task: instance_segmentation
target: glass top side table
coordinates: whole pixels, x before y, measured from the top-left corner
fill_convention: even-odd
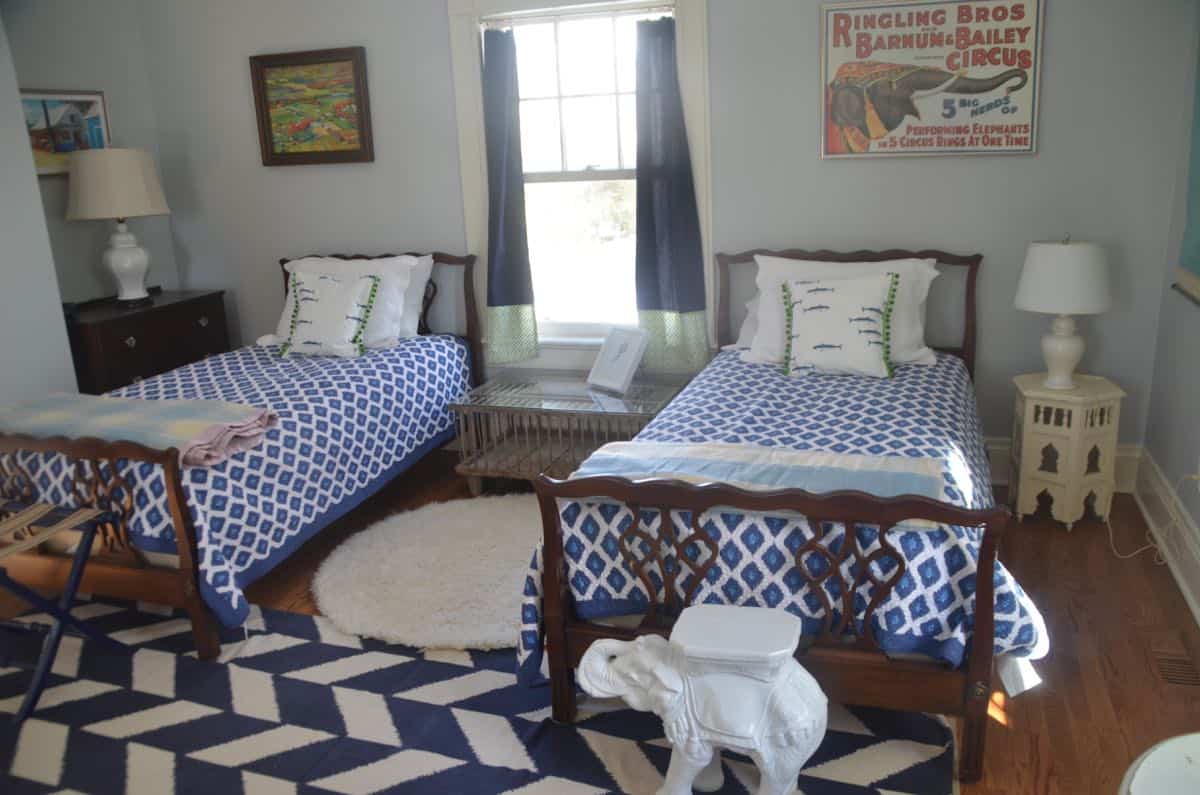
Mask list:
[[[506,374],[479,386],[449,408],[456,413],[461,456],[457,471],[468,478],[473,494],[481,493],[483,477],[532,479],[543,473],[558,478],[567,477],[594,451],[608,442],[630,440],[681,390],[683,383],[635,382],[624,396],[590,387],[580,375],[527,372]]]

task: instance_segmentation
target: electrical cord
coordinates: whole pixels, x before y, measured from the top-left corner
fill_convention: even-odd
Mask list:
[[[1154,550],[1154,564],[1160,566],[1166,564],[1166,559],[1151,532],[1147,530],[1145,536],[1148,543],[1129,553],[1122,553],[1117,549],[1111,522],[1106,522],[1110,547],[1113,554],[1118,560],[1128,560],[1150,550]]]
[[[1115,541],[1114,532],[1110,521],[1106,521],[1110,547],[1113,554],[1118,560],[1126,560],[1131,559],[1147,551],[1154,550],[1154,563],[1159,566],[1166,565],[1166,559],[1158,543],[1149,529],[1145,532],[1146,544],[1129,553],[1123,553],[1118,550]],[[1183,476],[1176,482],[1174,491],[1177,496],[1186,481],[1200,481],[1200,474],[1189,474]],[[1180,523],[1173,506],[1167,506],[1172,515],[1171,522],[1163,530],[1164,534],[1178,527]]]

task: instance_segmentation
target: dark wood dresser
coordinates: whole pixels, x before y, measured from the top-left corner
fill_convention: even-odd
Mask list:
[[[123,307],[111,298],[65,306],[68,330],[80,392],[101,394],[228,350],[230,346],[223,302],[223,291],[152,291],[150,303],[134,308]]]

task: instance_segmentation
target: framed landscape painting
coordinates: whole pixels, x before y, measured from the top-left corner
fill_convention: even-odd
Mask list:
[[[110,147],[110,134],[106,107],[103,93],[98,91],[66,91],[21,89],[20,94],[24,120],[38,175],[62,175],[68,173],[68,157],[72,151]]]
[[[374,161],[364,47],[344,48],[252,56],[250,60],[262,159],[265,166],[358,162]]]

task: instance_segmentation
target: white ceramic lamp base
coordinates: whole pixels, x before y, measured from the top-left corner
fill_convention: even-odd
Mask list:
[[[123,220],[118,220],[116,227],[110,238],[110,246],[103,254],[102,261],[112,274],[118,285],[118,300],[124,303],[139,303],[148,300],[149,295],[145,287],[145,279],[148,268],[148,255],[145,249],[140,246],[135,236],[129,232]]]
[[[1047,376],[1043,384],[1047,389],[1070,390],[1075,388],[1073,374],[1084,353],[1085,343],[1082,337],[1076,333],[1076,326],[1072,316],[1060,315],[1053,320],[1052,333],[1042,336],[1041,345],[1047,371]]]

